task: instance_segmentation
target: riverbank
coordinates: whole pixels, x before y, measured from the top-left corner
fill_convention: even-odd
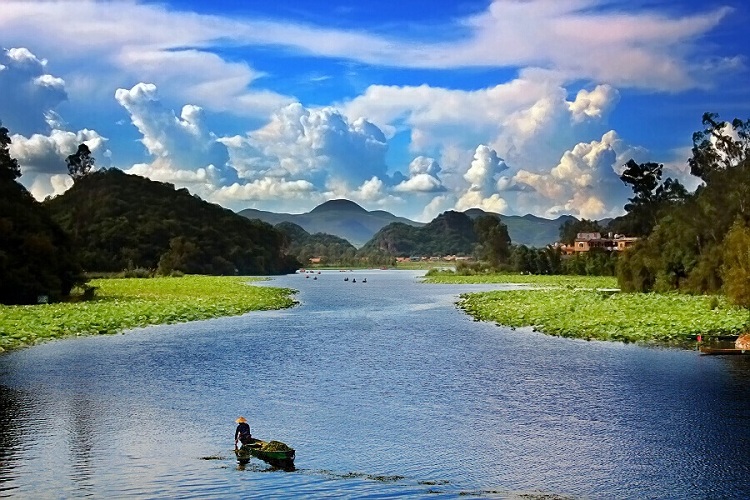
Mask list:
[[[112,334],[133,328],[159,324],[176,323],[243,314],[252,311],[278,309],[290,307],[296,303],[292,297],[294,290],[283,288],[249,286],[248,282],[261,280],[259,278],[199,276],[192,275],[180,277],[113,279],[93,279],[89,284],[97,288],[95,300],[82,302],[49,304],[27,306],[0,306],[0,352],[36,344],[51,339],[77,335]]]
[[[750,329],[749,311],[731,305],[723,296],[695,296],[673,293],[666,294],[618,293],[613,277],[500,275],[462,276],[441,275],[427,278],[428,283],[514,283],[532,285],[534,289],[485,292],[462,295],[458,305],[475,319],[512,327],[531,327],[546,334],[574,338],[629,342],[678,344],[694,342],[697,335],[702,335],[704,342],[714,336],[737,335]]]

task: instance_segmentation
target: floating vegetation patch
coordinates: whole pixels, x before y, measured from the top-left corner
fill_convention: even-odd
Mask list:
[[[733,306],[723,297],[696,296],[674,293],[663,294],[649,293],[618,293],[610,295],[602,294],[594,290],[572,290],[549,289],[545,290],[514,290],[463,294],[458,305],[477,320],[488,321],[511,327],[532,327],[538,331],[556,336],[628,342],[684,343],[692,340],[699,334],[707,338],[713,335],[735,335],[747,330],[750,325],[747,311]]]
[[[0,306],[0,351],[34,344],[58,337],[117,333],[127,329],[159,324],[176,323],[243,314],[252,311],[278,309],[292,306],[296,303],[292,297],[295,292],[291,289],[247,286],[252,279],[247,277],[192,276],[140,279],[99,279],[91,281],[91,285],[97,287],[97,298],[91,301],[68,303],[44,304],[29,306]]]
[[[200,460],[224,460],[227,458],[221,455],[211,455],[209,456],[200,457]]]
[[[614,289],[618,287],[616,278],[607,276],[548,275],[500,274],[495,274],[464,276],[447,273],[426,276],[424,281],[428,283],[459,284],[521,284],[542,287],[598,289]]]
[[[320,473],[325,474],[336,479],[365,479],[375,481],[390,483],[397,482],[405,479],[405,477],[400,475],[378,475],[355,472],[337,473],[323,469]]]
[[[260,449],[261,451],[270,452],[280,452],[295,451],[290,447],[282,442],[272,440],[262,445]]]
[[[418,481],[418,484],[422,485],[433,486],[442,485],[446,485],[450,484],[450,481],[446,480],[428,480],[424,481]]]

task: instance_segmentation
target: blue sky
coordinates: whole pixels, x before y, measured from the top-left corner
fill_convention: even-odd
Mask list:
[[[727,120],[750,117],[750,77],[745,29],[750,23],[750,9],[741,1],[508,0],[306,1],[96,1],[41,2],[4,0],[0,13],[0,119],[12,134],[11,154],[22,164],[22,181],[37,198],[64,192],[71,184],[63,161],[82,141],[90,145],[99,166],[116,168],[185,187],[205,199],[235,210],[250,208],[293,213],[306,212],[330,198],[348,198],[371,210],[381,209],[426,222],[445,210],[477,207],[505,214],[599,218],[619,215],[630,193],[617,176],[627,160],[663,162],[666,175],[679,178],[691,189],[698,185],[687,171],[692,133],[701,128],[701,114],[711,110]]]

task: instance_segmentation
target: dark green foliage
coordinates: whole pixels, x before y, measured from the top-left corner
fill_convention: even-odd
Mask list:
[[[321,264],[348,266],[356,263],[356,248],[345,239],[330,234],[320,233],[310,234],[298,225],[290,222],[283,222],[276,225],[276,229],[284,233],[288,241],[286,253],[296,257],[302,264],[307,264],[312,257],[321,257]]]
[[[261,275],[291,273],[300,266],[296,259],[284,255],[285,236],[271,226],[258,220],[249,220],[219,206],[205,202],[184,189],[175,190],[173,185],[149,180],[113,169],[91,173],[81,178],[65,194],[44,202],[45,206],[62,227],[72,233],[79,244],[81,260],[87,271],[115,272],[136,268],[159,269],[164,275],[178,271],[191,274],[220,274]]]
[[[599,248],[593,248],[587,252],[568,257],[562,258],[560,269],[560,274],[588,276],[615,276],[617,263],[620,252],[614,251],[609,251]]]
[[[469,255],[473,253],[477,240],[474,230],[473,220],[465,214],[453,211],[447,211],[436,218],[428,224],[421,227],[416,227],[401,223],[392,223],[380,230],[365,246],[361,248],[359,254],[365,256],[380,254],[395,256],[432,256],[457,255]]]
[[[723,265],[721,271],[725,292],[730,301],[743,307],[750,308],[750,230],[742,219],[738,218],[727,234],[723,246]]]
[[[692,194],[685,196],[678,202],[671,202],[660,211],[658,221],[650,235],[624,254],[618,265],[618,283],[626,291],[679,290],[694,293],[717,293],[726,285],[725,281],[738,264],[726,264],[725,259],[730,255],[738,259],[736,240],[741,241],[741,236],[734,235],[732,240],[725,240],[734,223],[747,225],[750,220],[750,170],[748,122],[733,121],[739,140],[732,139],[724,128],[725,123],[716,121],[716,115],[706,114],[703,119],[707,129],[694,135],[693,157],[690,161],[691,171],[706,182]],[[669,199],[668,195],[662,194],[662,199]],[[664,192],[671,191],[666,186]],[[736,249],[727,253],[729,248]]]
[[[10,156],[9,149],[11,142],[8,129],[2,126],[2,122],[0,122],[0,182],[5,181],[13,181],[21,175],[20,168],[16,159],[15,159]]]
[[[501,222],[499,217],[487,215],[477,217],[474,221],[474,231],[476,236],[477,242],[476,252],[481,260],[486,260],[492,267],[497,268],[502,264],[506,263],[509,257],[511,240],[508,234],[507,227]]]
[[[736,166],[750,156],[750,119],[743,122],[738,119],[733,120],[731,126],[739,139],[735,139],[727,133],[727,123],[718,119],[718,115],[714,113],[705,113],[702,118],[703,130],[693,134],[693,140],[692,157],[688,161],[692,174],[709,184],[714,173]]]
[[[512,247],[509,270],[515,272],[520,272],[526,274],[559,274],[563,273],[564,262],[562,258],[561,251],[557,248],[549,246],[544,248],[530,248],[523,245]]]
[[[69,174],[74,181],[77,181],[81,178],[89,174],[94,166],[95,161],[88,146],[82,143],[78,147],[76,153],[69,155],[66,160]]]
[[[0,127],[0,223],[0,304],[35,304],[40,296],[46,296],[49,301],[58,301],[68,296],[75,285],[83,284],[84,280],[69,238],[25,188],[14,180],[18,174],[16,161],[10,157],[8,150],[10,142],[7,129]]]
[[[626,215],[615,219],[608,225],[611,232],[641,237],[649,235],[660,217],[671,207],[683,202],[688,196],[687,191],[679,181],[669,178],[661,183],[663,165],[651,162],[640,164],[631,159],[627,163],[625,169],[620,177],[622,181],[631,186],[634,195],[625,206]]]
[[[4,180],[0,182],[0,304],[36,304],[39,296],[47,296],[49,301],[58,301],[68,296],[75,285],[82,284],[84,280],[68,235],[52,220],[40,204],[19,184],[13,181]]]

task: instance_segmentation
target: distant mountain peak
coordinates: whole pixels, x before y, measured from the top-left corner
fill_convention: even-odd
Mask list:
[[[336,199],[332,200],[329,200],[314,208],[310,213],[317,213],[334,211],[368,213],[365,209],[354,202],[346,199]]]

